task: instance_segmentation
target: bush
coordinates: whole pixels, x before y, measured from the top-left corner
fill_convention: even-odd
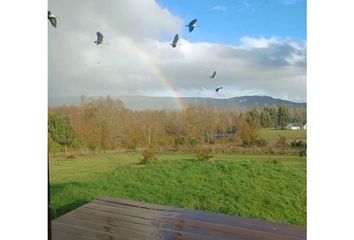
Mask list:
[[[63,147],[58,143],[54,141],[50,135],[49,133],[48,138],[48,152],[51,153],[57,153],[62,152],[64,151],[64,147]]]
[[[288,147],[287,140],[286,142],[286,137],[284,136],[279,135],[279,137],[276,143],[276,146],[282,150],[280,151],[285,151]]]
[[[156,156],[155,151],[151,148],[146,148],[143,152],[142,154],[143,158],[140,162],[140,164],[148,164],[152,162],[157,159]]]
[[[256,146],[261,147],[265,147],[266,145],[266,140],[263,138],[259,138],[255,140],[255,142]]]
[[[51,113],[49,113],[48,118],[48,132],[53,141],[54,141],[64,147],[64,151],[66,152],[67,148],[68,147],[72,144],[74,137],[74,132],[70,124],[70,122],[69,118]]]
[[[68,159],[75,159],[77,157],[73,154],[69,155],[65,158]]]
[[[296,141],[291,142],[291,147],[296,148],[300,149],[299,150],[299,155],[300,157],[308,155],[307,154],[306,152],[307,148],[307,144],[304,142],[300,140],[301,141],[294,140]]]
[[[79,137],[75,137],[73,140],[73,141],[71,145],[71,149],[78,150],[85,146],[85,141],[84,139]]]
[[[183,137],[179,137],[175,138],[174,142],[175,144],[176,145],[183,145],[187,142],[186,141],[185,137],[181,136]]]
[[[213,157],[211,148],[209,147],[203,147],[199,146],[201,147],[197,147],[195,152],[196,154],[196,158],[200,161],[207,161]]]
[[[291,142],[291,147],[296,148],[305,148],[306,143],[300,140],[299,141],[295,140]]]
[[[307,155],[306,150],[306,148],[302,148],[304,149],[300,149],[299,156],[302,157]]]
[[[192,146],[196,146],[198,143],[196,139],[192,138],[191,140],[190,138],[190,143]]]
[[[97,144],[93,143],[88,143],[88,147],[91,152],[95,152],[97,147]]]
[[[260,138],[259,137],[258,130],[259,130],[257,126],[255,125],[250,124],[246,122],[241,122],[240,129],[240,137],[242,141],[242,145],[245,146],[251,146],[258,145],[257,142]],[[264,143],[265,145],[265,141],[264,139]],[[263,141],[261,140],[262,141],[258,143],[260,143]]]

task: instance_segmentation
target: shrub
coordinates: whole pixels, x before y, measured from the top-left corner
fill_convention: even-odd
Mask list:
[[[306,143],[300,140],[298,141],[299,140],[295,140],[291,142],[291,147],[296,148],[305,148]]]
[[[146,148],[143,152],[142,154],[143,158],[140,162],[140,164],[148,164],[152,162],[157,159],[156,156],[155,151],[151,148]]]
[[[64,148],[58,143],[54,141],[50,135],[49,133],[48,138],[48,152],[51,153],[56,153],[63,152],[64,150]]]
[[[49,113],[48,118],[48,132],[53,141],[54,141],[64,147],[64,151],[66,152],[67,148],[68,147],[72,144],[74,137],[74,133],[72,127],[71,127],[69,118],[67,117],[60,116],[52,113]]]
[[[161,136],[159,140],[158,139],[158,144],[161,146],[170,146],[174,143],[175,139],[171,136]]]
[[[185,137],[181,136],[183,137],[179,137],[175,138],[174,142],[175,144],[176,145],[183,145],[187,142],[186,141]]]
[[[97,144],[93,143],[88,143],[88,147],[91,152],[95,152],[97,147]]]
[[[190,138],[190,143],[192,146],[196,146],[198,143],[196,139],[192,138],[191,140]]]
[[[280,151],[285,151],[288,147],[287,140],[286,142],[286,137],[284,136],[279,135],[279,137],[276,143],[276,146],[282,150]]]
[[[209,147],[204,147],[198,146],[200,147],[197,147],[195,151],[196,155],[196,158],[200,161],[207,161],[213,157],[211,148]]]
[[[85,140],[83,138],[79,137],[74,137],[73,141],[71,145],[71,149],[78,150],[82,148],[84,145],[85,147]]]
[[[305,156],[307,155],[306,150],[307,150],[307,146],[306,142],[299,140],[295,140],[291,142],[291,147],[299,149],[299,155],[300,157]]]
[[[255,140],[255,142],[256,146],[261,147],[265,147],[266,145],[266,140],[263,138],[259,138]]]
[[[70,154],[72,155],[69,155],[65,158],[68,159],[75,159],[76,158],[74,154]]]
[[[306,148],[302,148],[301,150],[300,148],[299,156],[302,157],[307,155],[306,150]]]
[[[253,125],[246,122],[241,122],[240,128],[240,137],[242,141],[242,145],[245,146],[253,146],[257,144],[257,140],[259,139],[258,128],[256,125]]]

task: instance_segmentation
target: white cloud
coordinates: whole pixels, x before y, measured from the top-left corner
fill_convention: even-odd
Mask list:
[[[280,42],[279,39],[278,39],[274,37],[268,38],[269,39],[262,37],[258,38],[250,37],[245,36],[240,39],[241,45],[241,47],[252,48],[265,48],[269,46],[271,44],[278,43]]]
[[[226,6],[218,5],[216,6],[215,6],[210,10],[217,11],[226,11],[227,9],[227,7]]]
[[[243,37],[239,46],[232,46],[202,42],[193,43],[186,40],[181,36],[179,43],[175,49],[170,46],[170,42],[176,32],[183,27],[182,20],[166,10],[161,8],[152,0],[138,0],[112,1],[109,7],[106,0],[101,2],[90,0],[81,5],[76,1],[50,1],[50,9],[59,16],[58,29],[49,27],[49,96],[110,95],[114,96],[125,95],[172,95],[170,88],[173,85],[181,96],[228,97],[249,94],[260,94],[300,101],[306,101],[306,44],[289,39]],[[93,42],[96,37],[95,32],[101,30],[109,44],[96,46]],[[145,11],[123,8],[124,2]],[[216,96],[214,89],[220,85],[224,86],[222,93]],[[209,77],[215,69],[218,77],[214,80]],[[84,23],[87,18],[89,23]]]

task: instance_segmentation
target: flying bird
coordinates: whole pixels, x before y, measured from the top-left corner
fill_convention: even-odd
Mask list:
[[[223,88],[224,87],[219,87],[214,90],[217,92]]]
[[[173,48],[175,48],[177,44],[178,40],[178,34],[176,34],[174,38],[172,43],[169,45],[172,45]]]
[[[55,29],[57,25],[57,16],[55,16],[55,15],[50,12],[52,11],[48,11],[48,18],[51,24]]]
[[[97,44],[95,45],[103,44],[107,44],[107,42],[103,41],[103,37],[102,33],[98,32],[96,33],[97,37],[97,41],[95,41],[93,42]]]
[[[215,78],[216,76],[216,71],[214,71],[212,75],[211,74],[210,78]]]
[[[197,19],[192,20],[188,25],[185,26],[189,28],[189,32],[192,32],[194,28],[194,27],[198,26],[196,24]]]

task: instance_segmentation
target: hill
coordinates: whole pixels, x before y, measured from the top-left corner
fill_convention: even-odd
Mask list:
[[[191,105],[202,106],[212,106],[219,109],[242,108],[249,108],[254,106],[262,108],[268,106],[278,106],[283,104],[289,107],[306,107],[306,103],[298,103],[294,102],[271,97],[267,96],[242,96],[240,97],[236,97],[224,99],[211,98],[191,97],[187,97],[179,98],[179,101],[185,106]],[[172,97],[161,97],[139,96],[120,96],[113,98],[118,98],[123,101],[124,105],[129,109],[134,110],[151,110],[174,109],[178,109],[176,98]],[[70,105],[78,106],[80,102],[80,97],[49,97],[49,107],[55,107],[63,105],[71,106]]]

